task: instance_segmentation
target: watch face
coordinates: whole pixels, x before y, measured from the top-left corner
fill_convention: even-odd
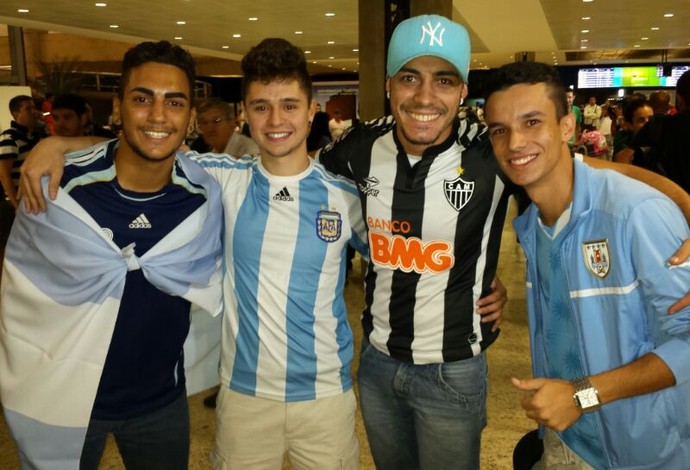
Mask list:
[[[582,408],[585,409],[593,407],[599,405],[599,400],[596,392],[594,388],[590,388],[577,392],[578,399]]]

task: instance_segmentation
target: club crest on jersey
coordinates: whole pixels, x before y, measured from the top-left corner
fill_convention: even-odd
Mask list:
[[[475,183],[464,181],[460,175],[454,180],[444,180],[444,190],[446,198],[452,207],[459,211],[469,202],[473,194]]]
[[[583,242],[582,246],[585,265],[591,273],[598,277],[603,279],[608,275],[610,267],[610,254],[608,240],[606,239],[602,239],[600,240],[596,240]]]
[[[317,236],[321,239],[329,243],[337,241],[341,237],[342,221],[340,213],[332,211],[323,210],[318,212],[316,220]]]

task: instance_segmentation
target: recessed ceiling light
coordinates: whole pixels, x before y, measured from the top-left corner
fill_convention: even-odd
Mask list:
[[[329,58],[330,60],[334,60],[336,58],[334,56],[330,56]]]
[[[353,49],[352,48],[352,52],[359,52],[359,49],[357,48]]]
[[[179,25],[185,25],[186,23],[186,21],[177,21],[176,24]]]
[[[312,51],[310,50],[305,50],[304,53],[307,54],[311,54]]]
[[[180,36],[177,36],[173,38],[176,40],[181,40],[184,38]]]
[[[227,45],[223,45],[222,48],[224,49],[228,49],[231,47]]]
[[[589,16],[584,16],[580,19],[587,21],[585,20],[589,20],[592,18]]]
[[[113,25],[109,25],[109,27],[115,29],[119,28],[119,25],[115,24],[111,24]]]
[[[584,45],[579,48],[583,49],[587,49],[587,46]]]
[[[29,13],[29,10],[27,9],[18,9],[17,12],[20,13]]]
[[[231,36],[234,38],[240,38],[241,36],[241,34],[236,33]]]
[[[591,31],[587,29],[582,29],[584,30],[580,30],[582,31],[580,32],[585,34],[590,32]]]
[[[312,61],[313,64],[317,64],[317,61]]]
[[[327,44],[331,45],[335,44],[335,41],[328,41]]]
[[[326,15],[324,16],[329,17],[334,17],[335,15],[335,13],[329,12],[324,14]]]
[[[663,15],[665,16],[663,17],[670,18],[674,16],[674,14],[672,13],[667,13]]]
[[[657,31],[661,28],[657,27],[651,27],[651,30],[653,31]]]
[[[94,4],[96,5],[94,6],[99,7],[106,7],[107,5],[107,3],[99,2]]]
[[[295,31],[295,34],[298,35],[302,35],[303,33],[303,31]]]
[[[249,16],[248,21],[258,21],[258,17],[250,17]]]
[[[588,39],[581,39],[581,42],[588,42]]]
[[[647,40],[650,38],[646,37],[642,37],[641,40],[644,40],[642,41]]]
[[[641,47],[639,44],[635,44],[634,47],[637,48]]]
[[[593,0],[582,0],[584,4],[585,3],[593,2]]]

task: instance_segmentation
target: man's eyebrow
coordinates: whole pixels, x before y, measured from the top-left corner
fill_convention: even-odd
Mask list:
[[[537,117],[541,117],[545,115],[544,111],[536,110],[532,110],[524,113],[519,116],[520,120],[524,120],[531,119]],[[498,121],[492,122],[487,123],[488,129],[493,129],[499,127],[503,127],[504,123]]]
[[[409,67],[404,66],[400,68],[399,73],[402,72],[416,74],[420,74],[420,71],[416,69]]]
[[[259,98],[249,101],[250,106],[251,105],[258,104],[266,104],[270,103],[270,100],[263,98]],[[294,97],[289,97],[287,98],[281,99],[280,98],[279,103],[299,103],[301,99]]]
[[[176,98],[180,98],[184,99],[188,101],[189,99],[187,95],[182,92],[166,92],[163,96],[167,99]],[[151,96],[154,96],[155,94],[153,90],[143,87],[133,87],[128,93],[132,93],[136,92],[144,94]]]
[[[435,76],[447,76],[460,77],[459,73],[455,70],[451,68],[452,69],[436,71],[432,74]],[[398,73],[402,72],[420,75],[421,73],[420,71],[414,68],[410,67],[403,66]]]
[[[539,110],[534,110],[523,113],[520,117],[526,119],[543,116],[545,114],[543,111]]]

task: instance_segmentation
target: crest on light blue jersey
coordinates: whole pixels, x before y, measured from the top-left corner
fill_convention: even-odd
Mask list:
[[[342,223],[341,214],[337,212],[323,210],[318,212],[316,220],[317,235],[321,239],[327,242],[335,242],[341,237]]]
[[[584,241],[582,247],[585,264],[589,271],[596,276],[603,279],[608,275],[610,267],[610,254],[608,241],[607,239]]]

